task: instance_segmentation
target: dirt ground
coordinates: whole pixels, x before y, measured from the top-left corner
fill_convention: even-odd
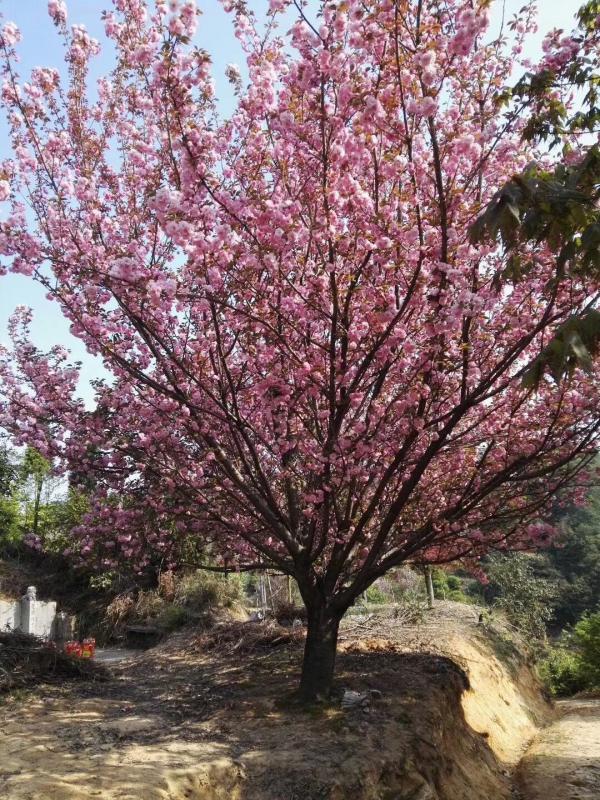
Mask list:
[[[207,649],[203,637],[181,632],[157,648],[111,666],[113,677],[105,682],[41,688],[28,697],[15,697],[0,708],[0,798],[6,800],[284,800],[506,800],[516,797],[512,773],[528,742],[551,715],[526,663],[505,635],[478,627],[475,609],[444,602],[418,627],[401,626],[391,617],[350,621],[342,631],[338,672],[339,687],[361,692],[378,690],[368,707],[343,710],[337,705],[306,712],[290,701],[297,678],[302,645],[298,640],[275,648],[241,650],[231,638],[219,647]]]
[[[527,800],[600,800],[600,698],[588,698],[582,697],[557,703],[561,718],[539,734],[523,758],[519,771],[521,790]]]

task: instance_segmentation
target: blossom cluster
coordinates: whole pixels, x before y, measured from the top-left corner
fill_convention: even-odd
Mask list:
[[[236,107],[228,119],[219,118],[208,55],[190,43],[197,20],[195,3],[118,0],[104,19],[106,36],[117,52],[116,68],[88,91],[89,65],[100,46],[77,24],[66,35],[71,84],[65,87],[53,70],[38,70],[25,82],[16,73],[17,31],[7,23],[1,33],[7,47],[2,101],[9,124],[14,157],[1,168],[0,268],[29,275],[44,285],[90,353],[100,356],[114,380],[97,388],[97,408],[87,413],[76,399],[76,371],[61,353],[39,354],[15,322],[12,349],[1,352],[2,400],[0,419],[18,439],[59,458],[75,477],[97,488],[91,512],[77,531],[81,555],[108,567],[126,559],[143,569],[160,557],[175,564],[186,541],[199,542],[226,568],[268,562],[308,583],[324,582],[345,599],[390,567],[408,560],[477,559],[491,549],[537,546],[549,538],[538,516],[593,451],[598,433],[596,377],[577,373],[566,386],[544,382],[536,394],[523,389],[521,374],[555,327],[588,302],[591,288],[572,275],[557,282],[553,254],[547,246],[522,246],[525,279],[501,286],[508,258],[494,243],[474,247],[468,229],[498,186],[527,164],[532,154],[521,140],[523,117],[504,117],[495,102],[533,21],[515,22],[515,43],[486,39],[487,4],[451,0],[431,10],[414,0],[327,0],[314,20],[302,11],[284,36],[275,27],[288,2],[271,0],[267,35],[244,3],[224,0],[246,59],[247,87],[242,89],[239,70],[230,65],[227,76],[236,86]],[[65,3],[50,0],[49,13],[64,27]]]

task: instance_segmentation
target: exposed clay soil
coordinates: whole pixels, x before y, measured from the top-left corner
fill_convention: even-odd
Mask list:
[[[346,625],[342,635],[338,672],[340,685],[360,692],[377,688],[383,695],[366,710],[343,711],[338,705],[306,712],[289,700],[297,679],[302,643],[295,640],[275,648],[237,649],[231,641],[207,651],[204,638],[181,632],[159,647],[113,666],[113,678],[106,683],[45,687],[26,699],[14,699],[0,708],[0,797],[4,800],[185,800],[471,800],[515,798],[512,773],[528,741],[551,714],[527,665],[505,636],[478,627],[475,609],[445,602],[420,627],[410,628],[381,617]]]

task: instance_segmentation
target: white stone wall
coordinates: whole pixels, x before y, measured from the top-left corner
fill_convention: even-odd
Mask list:
[[[0,600],[0,630],[15,629],[20,627],[20,610],[21,606],[20,601]]]
[[[23,632],[31,634],[46,639],[50,637],[53,622],[56,615],[56,602],[44,602],[27,598],[23,598],[21,602],[21,614],[20,627]]]
[[[39,601],[26,596],[19,601],[6,601],[0,600],[0,630],[18,629],[45,639],[51,638],[52,627],[56,614],[56,602],[52,601],[48,602]]]

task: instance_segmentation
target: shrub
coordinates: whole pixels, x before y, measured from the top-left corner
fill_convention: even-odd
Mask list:
[[[195,572],[185,575],[176,582],[173,600],[175,604],[199,611],[204,611],[217,608],[230,608],[243,600],[243,586],[241,577],[237,574],[223,575],[204,570],[196,570]]]
[[[140,591],[135,602],[134,615],[137,620],[150,619],[156,619],[160,614],[166,604],[165,601],[156,590],[149,590],[147,591]]]
[[[163,598],[168,602],[172,602],[175,598],[176,588],[176,577],[172,570],[168,570],[160,573],[158,580],[158,591]]]
[[[526,637],[535,643],[545,639],[546,633],[546,626],[552,615],[553,605],[557,592],[556,586],[541,578],[536,577],[534,570],[536,561],[534,557],[517,553],[506,555],[494,555],[487,561],[486,572],[490,581],[490,590],[495,594],[494,605],[502,609],[512,624]]]
[[[422,576],[412,568],[408,566],[404,566],[389,572],[384,579],[390,586],[395,599],[399,599],[404,594],[408,592],[416,592],[420,590],[422,583]]]
[[[400,569],[391,571],[384,577],[380,578],[368,588],[363,596],[363,602],[374,605],[403,603],[407,594],[422,591],[422,576],[408,566]]]
[[[550,692],[553,696],[562,697],[573,695],[587,687],[581,671],[581,659],[578,653],[559,647],[551,649],[546,657],[539,665],[540,676]]]
[[[242,600],[243,595],[241,578],[237,575],[224,576],[203,570],[198,570],[194,572],[179,576],[169,571],[160,574],[157,589],[139,591],[136,597],[131,592],[116,596],[106,609],[102,626],[105,634],[110,639],[119,636],[127,625],[134,623],[151,623],[166,632],[176,629],[198,618],[206,612],[219,608],[230,608]]]
[[[106,590],[109,591],[118,583],[118,575],[112,571],[106,571],[90,576],[89,581],[89,585],[92,590],[99,591],[101,592]]]
[[[467,603],[472,602],[471,598],[466,595],[463,590],[463,582],[458,576],[450,574],[441,569],[434,569],[432,574],[435,598],[439,599]]]
[[[411,625],[421,623],[424,619],[426,615],[428,607],[422,592],[414,590],[410,590],[405,592],[395,606],[393,614],[394,619],[406,624]]]
[[[584,615],[574,628],[574,640],[579,652],[581,665],[581,673],[585,683],[585,688],[600,688],[600,612],[589,615]]]
[[[373,584],[367,589],[366,594],[366,599],[367,603],[376,604],[383,604],[388,603],[390,599],[384,592],[382,588],[375,584]]]
[[[540,675],[553,695],[560,696],[568,696],[580,691],[600,688],[600,612],[590,615],[584,615],[572,631],[564,634],[558,646],[551,649],[540,665]]]
[[[156,618],[156,623],[159,628],[166,632],[172,631],[185,625],[191,621],[190,613],[187,609],[177,605],[165,605],[161,610]]]

